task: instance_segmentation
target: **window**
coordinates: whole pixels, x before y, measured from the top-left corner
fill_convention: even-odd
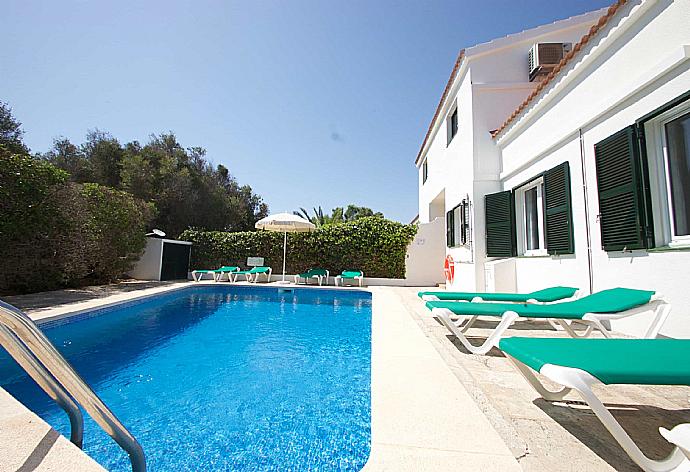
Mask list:
[[[648,174],[643,175],[649,182],[644,195],[648,200],[649,230],[659,245],[678,246],[690,246],[690,94],[686,94],[661,108],[650,119],[642,118],[638,124],[638,134],[643,134],[642,161],[648,169]],[[654,224],[650,224],[653,216]]]
[[[518,225],[518,246],[520,254],[529,255],[538,255],[545,254],[544,207],[543,201],[544,187],[543,178],[539,178],[516,190],[516,210]]]
[[[471,243],[471,239],[470,216],[471,212],[469,199],[465,197],[462,202],[451,210],[446,215],[447,247],[465,246]]]
[[[448,146],[458,131],[458,111],[456,106],[447,118],[447,144]]]
[[[665,124],[666,151],[665,155],[670,198],[672,230],[672,235],[677,238],[690,236],[690,112]]]
[[[422,183],[424,183],[427,181],[428,175],[428,168],[427,159],[425,159],[422,165]]]
[[[534,178],[529,182],[514,189],[485,195],[486,251],[488,257],[512,257],[518,254],[531,255],[560,255],[575,253],[573,231],[569,163],[565,162]]]

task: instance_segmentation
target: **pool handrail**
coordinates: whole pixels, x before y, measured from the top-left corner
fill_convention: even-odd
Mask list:
[[[63,356],[30,318],[19,309],[0,300],[0,343],[18,363],[68,414],[72,428],[71,437],[72,442],[81,447],[83,428],[83,419],[77,404],[81,405],[99,426],[129,455],[133,472],[146,472],[145,454],[140,444]]]

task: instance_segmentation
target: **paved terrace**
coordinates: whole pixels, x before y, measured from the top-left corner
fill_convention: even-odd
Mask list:
[[[374,297],[372,341],[372,453],[366,471],[520,470],[639,471],[587,407],[573,393],[570,401],[551,403],[542,401],[497,349],[486,356],[470,355],[428,312],[416,295],[417,289],[398,287],[371,287]],[[0,470],[68,470],[95,470],[99,467],[61,437],[55,439],[48,426],[0,390]],[[648,455],[659,458],[666,455],[671,447],[656,433],[659,425],[670,427],[681,422],[690,422],[690,388],[617,386],[602,389],[602,396],[608,407],[615,406],[614,414]],[[190,283],[129,282],[113,285],[4,298],[27,312],[35,319],[50,318],[185,286]],[[544,322],[524,322],[516,325],[510,334],[529,336],[561,336]],[[491,325],[477,323],[473,332],[482,337]]]

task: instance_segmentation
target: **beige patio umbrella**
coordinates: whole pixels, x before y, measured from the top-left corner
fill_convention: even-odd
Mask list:
[[[287,232],[308,232],[315,229],[315,225],[300,216],[288,213],[278,213],[280,214],[270,215],[256,222],[255,228],[278,232],[284,232],[284,246],[283,261],[282,282],[285,282],[286,261],[287,247]]]

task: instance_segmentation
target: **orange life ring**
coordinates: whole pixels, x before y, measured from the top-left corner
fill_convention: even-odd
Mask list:
[[[454,280],[454,261],[451,255],[447,255],[444,262],[444,272],[446,281],[448,284],[452,284]]]

